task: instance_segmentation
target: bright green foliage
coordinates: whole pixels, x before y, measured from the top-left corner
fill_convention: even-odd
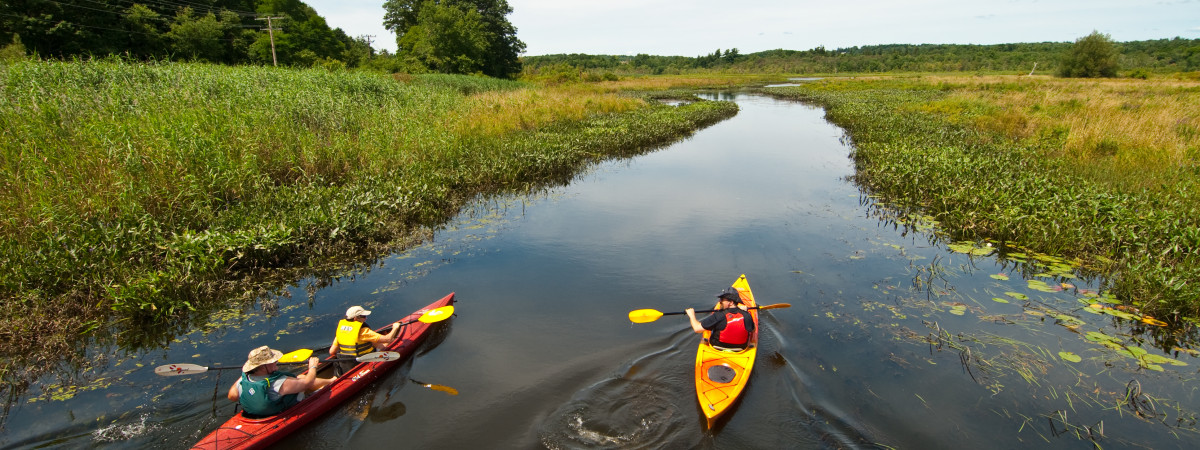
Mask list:
[[[1063,77],[1080,77],[1085,78],[1108,77],[1115,77],[1117,72],[1117,50],[1115,45],[1108,35],[1094,32],[1077,40],[1063,58],[1058,74]]]
[[[237,14],[227,11],[220,12],[220,18],[212,13],[197,16],[191,8],[182,8],[175,17],[175,21],[170,27],[170,31],[164,35],[167,40],[173,44],[172,49],[194,61],[217,62],[226,60],[225,54],[228,48],[223,41],[228,36],[234,36],[240,29],[240,18]]]
[[[516,29],[505,17],[513,11],[506,0],[387,0],[384,4],[385,11],[384,24],[386,28],[396,33],[399,50],[396,55],[410,65],[416,65],[415,70],[465,74],[476,71],[496,78],[512,78],[522,70],[518,55],[525,50],[525,44],[516,37]]]
[[[413,67],[439,73],[462,74],[472,74],[482,71],[488,48],[488,36],[481,17],[477,11],[461,8],[454,4],[446,5],[427,1],[425,6],[419,12],[416,24],[410,27],[398,41],[399,49],[398,55]]]

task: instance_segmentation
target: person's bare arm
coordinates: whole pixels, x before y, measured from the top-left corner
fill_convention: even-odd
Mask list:
[[[703,333],[705,330],[699,321],[695,318],[695,312],[694,308],[687,308],[685,311],[689,319],[692,329],[697,333]]]
[[[241,380],[240,376],[239,379],[235,381],[228,391],[227,397],[230,401],[237,402],[239,399],[238,385]]]
[[[317,367],[319,362],[318,358],[314,357],[310,357],[307,371],[298,378],[287,378],[283,383],[279,390],[280,395],[293,394],[303,392],[311,388],[316,378]]]

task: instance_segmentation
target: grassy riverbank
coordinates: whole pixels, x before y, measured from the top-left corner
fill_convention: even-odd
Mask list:
[[[1200,316],[1200,185],[1200,81],[1185,78],[1105,81],[1016,76],[919,76],[890,78],[827,79],[797,87],[767,89],[774,95],[823,104],[831,121],[847,129],[855,143],[856,180],[874,194],[903,210],[932,215],[953,240],[992,240],[1042,252],[1080,258],[1089,269],[1109,277],[1107,286],[1123,300],[1147,314],[1182,326],[1178,330],[1194,335]]]
[[[251,302],[301,277],[346,264],[359,263],[417,240],[474,196],[504,190],[524,190],[569,181],[583,165],[608,157],[632,155],[678,139],[736,113],[736,104],[699,101],[677,108],[593,88],[549,87],[461,76],[389,77],[359,73],[182,64],[145,65],[116,62],[34,62],[0,65],[0,239],[0,377],[21,387],[63,359],[86,362],[84,342],[92,337],[128,350],[154,345],[203,320],[207,310],[234,302]]]

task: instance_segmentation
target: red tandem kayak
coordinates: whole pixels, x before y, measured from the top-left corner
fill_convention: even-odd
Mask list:
[[[348,400],[359,391],[389,371],[399,366],[412,355],[428,335],[434,324],[416,320],[429,311],[454,304],[454,292],[443,298],[403,318],[400,322],[409,322],[392,343],[384,350],[400,353],[400,358],[390,361],[360,363],[326,387],[308,395],[299,403],[279,414],[270,417],[257,419],[248,418],[239,412],[192,447],[195,450],[256,449],[267,447],[304,426]],[[382,333],[390,332],[392,324],[377,330]],[[322,363],[323,369],[329,363]]]

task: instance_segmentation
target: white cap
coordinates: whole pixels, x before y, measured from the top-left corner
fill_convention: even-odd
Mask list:
[[[355,305],[349,308],[346,312],[346,319],[353,319],[359,316],[366,316],[371,314],[371,311],[367,310],[360,306]]]

